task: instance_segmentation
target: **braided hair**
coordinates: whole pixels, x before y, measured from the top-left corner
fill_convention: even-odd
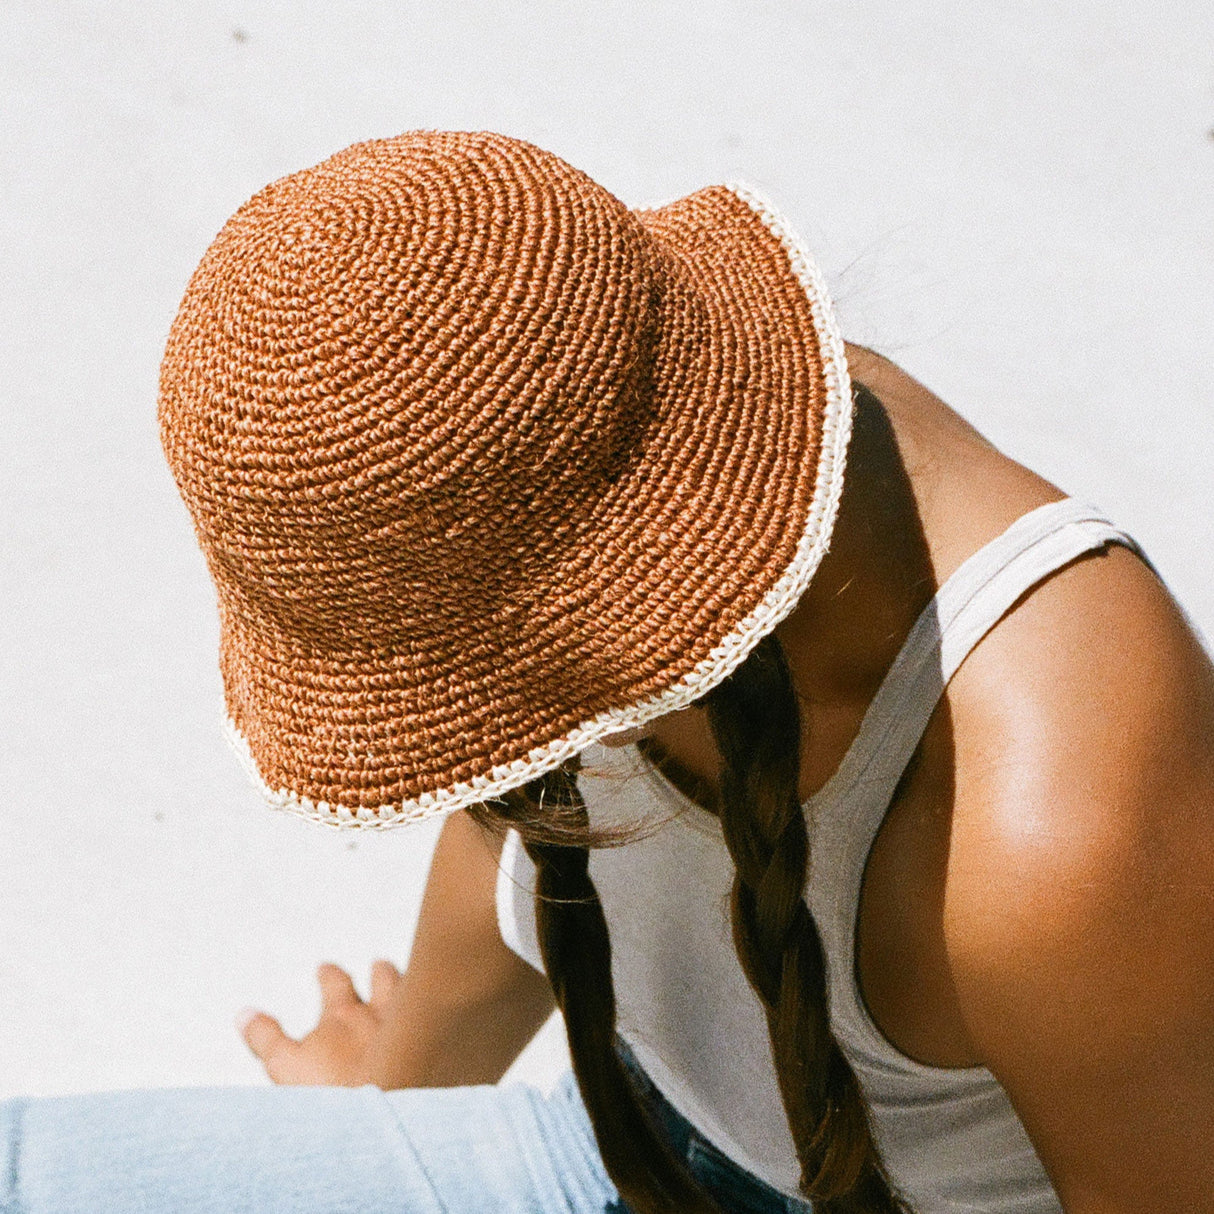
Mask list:
[[[820,1214],[908,1214],[908,1208],[892,1191],[877,1152],[859,1084],[829,1027],[824,953],[818,931],[803,898],[809,860],[809,839],[799,798],[800,714],[790,672],[778,639],[769,634],[734,673],[700,700],[722,759],[718,817],[736,870],[731,895],[733,938],[740,964],[765,1010],[779,1087],[801,1168],[800,1189]],[[518,827],[537,869],[537,929],[545,967],[565,1021],[574,1069],[608,1173],[628,1205],[639,1214],[720,1214],[720,1208],[673,1154],[647,1112],[615,1048],[615,1006],[607,925],[588,870],[589,823],[576,780],[577,761],[526,785],[484,814]]]

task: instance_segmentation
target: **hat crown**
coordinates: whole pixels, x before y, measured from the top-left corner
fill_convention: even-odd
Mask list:
[[[366,605],[390,600],[398,621],[423,625],[441,599],[468,612],[479,598],[495,611],[543,550],[582,538],[544,523],[571,512],[568,498],[587,506],[608,489],[642,444],[652,403],[645,392],[657,343],[661,256],[655,240],[616,198],[564,161],[527,143],[488,133],[417,132],[360,144],[263,189],[228,221],[196,269],[171,330],[161,374],[160,415],[163,443],[219,587],[221,607],[289,640],[311,632],[332,642],[335,628],[356,649],[375,644],[379,613]]]

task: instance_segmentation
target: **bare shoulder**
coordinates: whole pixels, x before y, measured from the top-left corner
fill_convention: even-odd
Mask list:
[[[1101,850],[1083,860],[1103,872],[1128,846],[1135,858],[1131,878],[1171,840],[1209,831],[1214,824],[1214,668],[1166,587],[1133,552],[1117,544],[1072,562],[1027,593],[979,645],[953,680],[949,694],[957,736],[958,795],[970,789],[983,795],[961,802],[973,810],[959,826],[981,832],[987,847],[1012,847],[1025,860],[1048,842],[1048,856],[1059,864],[1074,862],[1068,843],[1081,848],[1099,839]]]
[[[955,805],[946,892],[946,931],[953,977],[968,1029],[986,1064],[1005,1085],[1069,1211],[1214,1210],[1214,741],[1214,669],[1167,590],[1132,551],[1115,545],[1064,568],[1028,594],[973,652],[949,688],[956,752]]]

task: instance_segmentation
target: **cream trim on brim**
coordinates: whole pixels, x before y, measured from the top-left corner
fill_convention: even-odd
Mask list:
[[[332,825],[377,829],[412,823],[479,803],[518,787],[559,766],[600,739],[690,705],[730,675],[762,639],[792,612],[828,549],[841,496],[854,407],[842,339],[826,287],[816,264],[785,218],[757,189],[736,180],[725,185],[760,217],[788,254],[792,270],[807,294],[822,357],[826,399],[814,502],[794,560],[754,611],[697,666],[672,687],[633,706],[603,713],[553,742],[530,752],[527,757],[493,768],[487,775],[400,803],[354,808],[315,801],[286,789],[272,789],[261,776],[247,742],[229,715],[223,730],[246,771],[272,807]]]

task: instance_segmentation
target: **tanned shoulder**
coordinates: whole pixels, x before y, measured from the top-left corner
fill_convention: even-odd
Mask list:
[[[950,964],[969,1033],[984,1061],[1006,1088],[1069,1214],[1214,1211],[1214,669],[1173,600],[1153,573],[1129,549],[1114,546],[1075,562],[1030,592],[968,658],[948,691],[955,732],[956,794],[944,913]]]

